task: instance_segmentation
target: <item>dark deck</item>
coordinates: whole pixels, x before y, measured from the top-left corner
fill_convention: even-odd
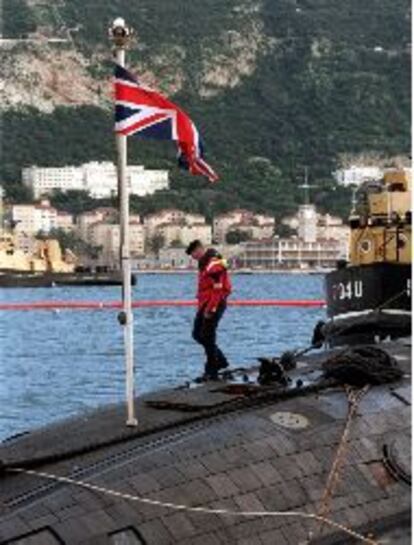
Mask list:
[[[297,510],[317,513],[338,442],[342,434],[347,412],[347,398],[342,388],[329,388],[313,392],[311,383],[317,376],[321,355],[303,360],[296,373],[305,379],[305,390],[282,393],[269,388],[246,387],[219,383],[155,393],[137,400],[137,412],[140,422],[138,429],[125,428],[125,406],[107,407],[0,444],[0,458],[7,466],[21,466],[82,480],[125,493],[178,504],[243,511]],[[120,499],[67,484],[59,484],[36,477],[5,472],[0,480],[0,542],[18,545],[101,545],[105,544],[186,545],[259,545],[340,544],[354,542],[347,534],[325,527],[321,533],[317,522],[292,517],[250,518],[179,511]],[[351,429],[351,438],[343,474],[332,501],[331,519],[388,543],[403,545],[410,543],[411,488],[401,477],[393,478],[383,462],[385,452],[403,472],[410,473],[411,391],[411,345],[405,341],[382,345],[399,360],[407,375],[399,383],[371,388],[361,402]],[[299,428],[286,427],[274,413],[300,414]]]

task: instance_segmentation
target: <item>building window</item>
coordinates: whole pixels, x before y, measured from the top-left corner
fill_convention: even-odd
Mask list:
[[[146,545],[146,543],[142,537],[136,529],[132,527],[129,527],[113,532],[109,535],[111,545]]]

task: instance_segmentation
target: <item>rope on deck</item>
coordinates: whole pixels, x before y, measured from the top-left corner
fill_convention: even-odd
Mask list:
[[[370,386],[367,383],[363,388],[356,390],[345,384],[345,391],[347,395],[348,405],[348,410],[347,417],[344,428],[327,481],[318,513],[321,519],[325,518],[329,515],[331,507],[331,502],[337,486],[340,481],[342,471],[344,466],[349,445],[349,438],[352,424],[361,400],[368,391]],[[321,534],[325,523],[321,522],[320,532]]]
[[[330,519],[314,513],[308,513],[300,511],[239,511],[217,508],[208,508],[200,506],[191,506],[169,502],[165,502],[145,497],[125,493],[83,481],[70,478],[49,473],[19,468],[9,468],[7,471],[34,476],[84,488],[92,491],[126,500],[178,511],[185,511],[203,514],[210,514],[237,517],[292,517],[301,518],[323,523],[352,537],[360,541],[369,545],[379,545],[379,542],[363,535],[348,527]]]

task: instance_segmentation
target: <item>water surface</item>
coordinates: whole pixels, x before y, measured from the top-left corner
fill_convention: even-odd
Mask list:
[[[1,354],[0,377],[0,439],[103,404],[124,400],[124,371],[122,330],[117,321],[117,311],[62,310],[57,311],[0,311],[0,340]],[[139,393],[179,384],[200,375],[204,360],[202,350],[191,340],[191,329],[195,308],[170,308],[135,309],[134,317],[136,384]],[[324,317],[324,310],[308,308],[232,307],[227,310],[219,330],[219,342],[230,361],[235,365],[253,364],[257,356],[277,354],[284,350],[308,344],[316,321]],[[323,298],[323,276],[259,274],[233,276],[234,297],[238,299],[318,299]],[[52,300],[88,300],[97,301],[120,300],[120,287],[56,287],[31,289],[25,288],[1,290],[0,297],[3,302],[14,302]],[[195,275],[141,275],[134,289],[134,299],[191,299],[194,295]]]

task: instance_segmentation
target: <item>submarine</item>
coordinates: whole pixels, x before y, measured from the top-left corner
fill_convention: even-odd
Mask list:
[[[401,291],[398,282],[382,280],[385,266],[400,266],[395,258],[399,237],[394,237],[379,264],[373,252],[371,262],[351,263],[327,275],[328,319],[315,333],[308,350],[266,357],[249,367],[223,371],[219,381],[189,382],[176,388],[151,393],[134,399],[137,427],[125,427],[123,405],[111,405],[7,439],[0,444],[0,544],[11,545],[336,545],[353,543],[407,545],[411,542],[411,342],[406,305],[407,290],[390,308],[388,300]],[[346,273],[358,281],[382,282],[383,290],[375,289],[376,299],[359,298],[357,311],[349,299],[337,301],[338,284]],[[381,225],[370,207],[363,212],[364,237],[374,236]],[[393,310],[402,310],[405,321],[396,328]],[[361,236],[351,236],[351,256],[356,254]],[[400,218],[392,227],[400,226],[408,237],[411,223],[400,224]],[[411,260],[409,246],[404,247],[404,265]],[[381,191],[389,191],[389,184],[380,183]],[[401,282],[408,290],[405,276]],[[396,271],[393,279],[402,278]]]

